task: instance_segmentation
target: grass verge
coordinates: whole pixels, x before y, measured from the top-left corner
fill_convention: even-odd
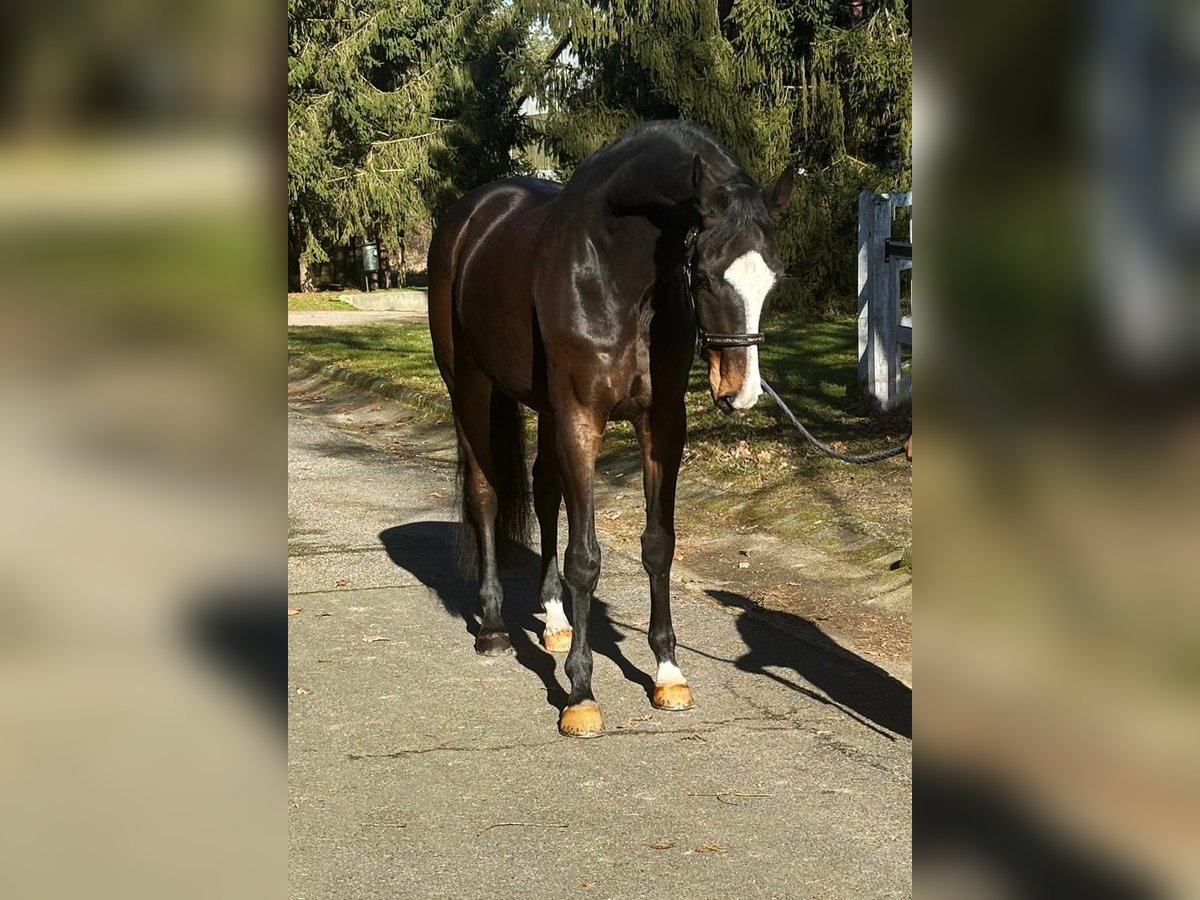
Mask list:
[[[340,300],[341,293],[288,293],[288,311],[354,311],[355,307]]]

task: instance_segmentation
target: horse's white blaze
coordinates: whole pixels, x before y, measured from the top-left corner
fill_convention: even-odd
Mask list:
[[[546,618],[545,630],[548,634],[571,628],[570,624],[565,615],[564,608],[560,600],[553,600],[547,602],[544,607]]]
[[[669,662],[659,662],[655,680],[656,685],[664,685],[687,684],[687,680],[677,665]]]
[[[757,251],[749,251],[733,261],[724,274],[724,280],[735,289],[743,301],[745,314],[745,330],[749,333],[757,333],[765,298],[775,283],[776,277]],[[757,345],[746,348],[746,363],[745,378],[739,392],[732,403],[733,409],[744,410],[753,407],[761,394]]]

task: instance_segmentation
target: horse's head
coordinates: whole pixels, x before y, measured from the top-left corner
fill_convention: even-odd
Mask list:
[[[785,205],[795,185],[790,167],[771,185],[763,190],[746,180],[720,185],[704,185],[704,170],[697,168],[702,227],[695,239],[691,269],[692,287],[703,352],[707,355],[711,393],[714,403],[727,415],[753,407],[761,393],[757,345],[762,339],[759,329],[765,301],[783,271],[771,216]]]

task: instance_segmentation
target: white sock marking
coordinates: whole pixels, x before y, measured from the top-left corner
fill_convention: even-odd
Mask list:
[[[549,633],[553,633],[568,629],[571,627],[569,622],[566,617],[562,603],[558,600],[546,602],[544,609],[546,616],[545,632]]]
[[[767,295],[775,283],[776,277],[757,251],[749,251],[732,262],[725,272],[723,277],[738,293],[744,303],[746,330],[749,334],[758,331],[762,309]],[[753,346],[746,349],[746,369],[743,384],[732,404],[734,409],[743,410],[753,407],[761,394],[761,380],[759,372],[758,348]]]
[[[688,684],[686,679],[677,665],[667,662],[659,662],[655,680],[656,685]]]

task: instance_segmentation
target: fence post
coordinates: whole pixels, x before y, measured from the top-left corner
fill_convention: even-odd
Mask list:
[[[869,383],[869,349],[871,341],[868,313],[869,307],[870,266],[869,262],[873,240],[874,221],[871,212],[871,201],[874,195],[868,191],[861,191],[858,200],[858,255],[857,259],[858,317],[857,321],[858,339],[858,379],[861,384]]]
[[[858,324],[859,377],[871,394],[884,406],[890,405],[898,395],[900,386],[899,308],[899,270],[884,258],[884,243],[891,235],[893,207],[889,197],[863,191],[859,195]]]

